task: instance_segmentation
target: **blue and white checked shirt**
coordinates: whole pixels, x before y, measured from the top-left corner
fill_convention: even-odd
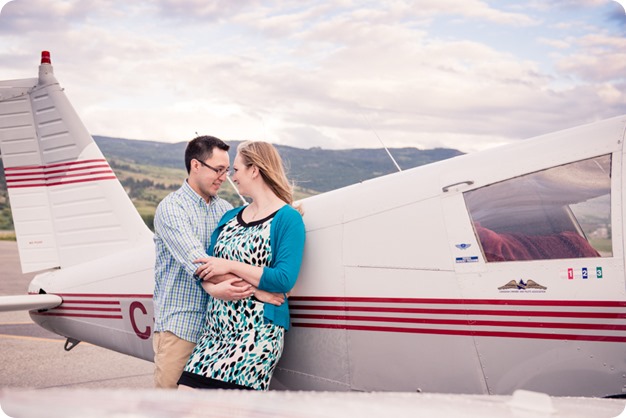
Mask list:
[[[155,275],[155,285],[153,298],[155,323],[155,331],[159,332],[170,331],[180,338],[194,343],[198,340],[205,318],[209,296],[194,278],[194,274],[198,265],[193,263],[195,259],[207,256],[211,235],[222,215],[228,210],[232,209],[232,205],[219,197],[213,198],[208,205],[185,181],[181,188],[165,197],[158,206],[155,214],[154,225],[155,232],[154,239],[156,252]]]

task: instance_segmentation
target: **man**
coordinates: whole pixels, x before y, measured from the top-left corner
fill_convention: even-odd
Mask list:
[[[198,282],[199,278],[194,274],[198,265],[192,261],[207,256],[211,235],[222,215],[233,206],[218,197],[217,193],[226,177],[229,167],[228,145],[218,138],[207,136],[199,136],[188,143],[185,153],[185,165],[189,176],[178,190],[166,196],[157,208],[154,222],[155,234],[154,238],[156,250],[154,302],[155,331],[153,341],[155,369],[154,376],[155,388],[176,388],[179,377],[198,339],[205,317],[209,296]]]

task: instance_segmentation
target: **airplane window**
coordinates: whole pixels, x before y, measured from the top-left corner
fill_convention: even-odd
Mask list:
[[[497,183],[464,193],[465,201],[486,260],[490,262],[547,259],[557,259],[612,256],[612,246],[610,208],[611,198],[610,194],[611,156],[605,155],[533,173]]]

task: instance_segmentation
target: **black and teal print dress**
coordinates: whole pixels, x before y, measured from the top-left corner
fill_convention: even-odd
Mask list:
[[[264,304],[253,297],[237,301],[228,301],[212,298],[208,308],[207,320],[204,331],[184,369],[187,373],[194,373],[194,381],[215,380],[234,385],[226,387],[236,387],[240,386],[260,390],[267,390],[275,367],[282,353],[285,329],[281,326],[264,321]],[[241,211],[223,227],[213,249],[214,256],[238,261],[257,266],[269,266],[273,257],[270,244],[270,229],[275,213],[261,220],[250,223],[243,222]],[[209,383],[206,387],[216,387]]]

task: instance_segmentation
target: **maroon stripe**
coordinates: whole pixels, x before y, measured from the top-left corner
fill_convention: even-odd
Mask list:
[[[120,305],[120,301],[103,301],[83,300],[63,300],[63,304],[64,306],[68,304],[97,304],[116,305]]]
[[[113,312],[121,312],[121,308],[108,308],[86,307],[66,307],[64,302],[63,304],[59,306],[52,309],[51,311],[55,311],[55,312],[59,310],[69,311],[73,310],[74,311],[90,311]]]
[[[69,317],[91,318],[110,319],[123,319],[122,315],[107,315],[85,314],[58,313],[46,312],[41,313],[37,312],[31,312],[31,314],[38,315],[46,316]]]
[[[534,322],[506,321],[495,321],[444,319],[420,318],[375,317],[371,316],[320,315],[308,314],[291,314],[292,319],[314,319],[319,320],[352,321],[387,322],[450,325],[474,326],[515,327],[540,328],[548,329],[552,328],[575,329],[608,330],[626,331],[626,325],[608,324],[592,324],[570,323]]]
[[[44,170],[30,172],[10,173],[5,173],[5,177],[9,180],[6,181],[18,181],[12,178],[17,177],[23,178],[24,176],[39,175],[46,175],[79,171],[102,168],[111,170],[109,164],[101,164],[99,165],[93,165],[81,167],[71,168],[60,170],[42,171]]]
[[[108,170],[91,171],[87,172],[87,168],[78,170],[76,171],[86,171],[82,173],[60,175],[48,176],[52,173],[36,173],[42,175],[42,177],[18,178],[9,178],[7,175],[6,179],[7,183],[12,183],[30,181],[48,181],[52,180],[68,178],[73,177],[78,177],[93,176],[97,174],[113,174],[113,170],[107,167],[102,167]],[[67,171],[62,172],[67,174]]]
[[[68,166],[80,164],[93,163],[100,163],[105,162],[106,164],[106,159],[93,159],[89,160],[85,160],[69,162],[55,163],[46,165],[36,166],[31,166],[9,167],[4,167],[5,172],[10,171],[28,170],[37,169],[45,169],[55,167]]]
[[[96,181],[105,180],[114,180],[118,179],[114,176],[110,176],[108,177],[103,177],[93,178],[78,180],[68,181],[64,181],[52,183],[46,183],[26,185],[11,185],[7,184],[7,188],[16,188],[39,187],[43,187],[79,183]]]
[[[584,318],[595,318],[618,319],[626,318],[626,313],[596,312],[568,312],[546,311],[518,311],[494,310],[456,309],[403,308],[389,307],[353,306],[335,306],[331,305],[327,306],[321,306],[290,304],[290,308],[294,310],[325,311],[366,312],[405,313],[412,314],[467,315],[504,316],[532,316],[555,317]]]
[[[395,327],[369,326],[348,325],[340,324],[322,324],[300,323],[293,323],[293,327],[332,329],[341,329],[357,331],[384,332],[424,334],[471,336],[493,337],[504,338],[515,338],[536,339],[559,340],[596,341],[609,342],[626,342],[626,337],[586,335],[562,334],[547,334],[535,333],[513,332],[480,331],[464,330],[454,330],[432,329],[417,328]]]
[[[626,301],[580,301],[558,300],[513,300],[491,299],[437,299],[415,298],[389,298],[367,297],[349,297],[305,296],[294,296],[289,298],[290,301],[299,302],[329,302],[364,303],[394,303],[431,304],[438,304],[491,305],[497,305],[558,306],[602,307],[626,307]]]
[[[103,298],[151,298],[154,296],[151,294],[100,294],[78,293],[59,293],[55,295],[63,297],[88,297],[86,298],[93,297],[98,298],[102,297]]]
[[[5,167],[5,176],[7,179],[7,188],[21,188],[44,187],[107,180],[116,180],[117,178],[105,159],[90,159],[90,160],[56,163],[47,165],[14,167]],[[62,175],[62,173],[85,171],[100,168],[106,169],[73,174]],[[23,178],[30,175],[37,175],[40,177],[30,178]],[[81,178],[73,180],[66,180],[69,178]],[[97,176],[95,177],[83,178],[86,176]]]

